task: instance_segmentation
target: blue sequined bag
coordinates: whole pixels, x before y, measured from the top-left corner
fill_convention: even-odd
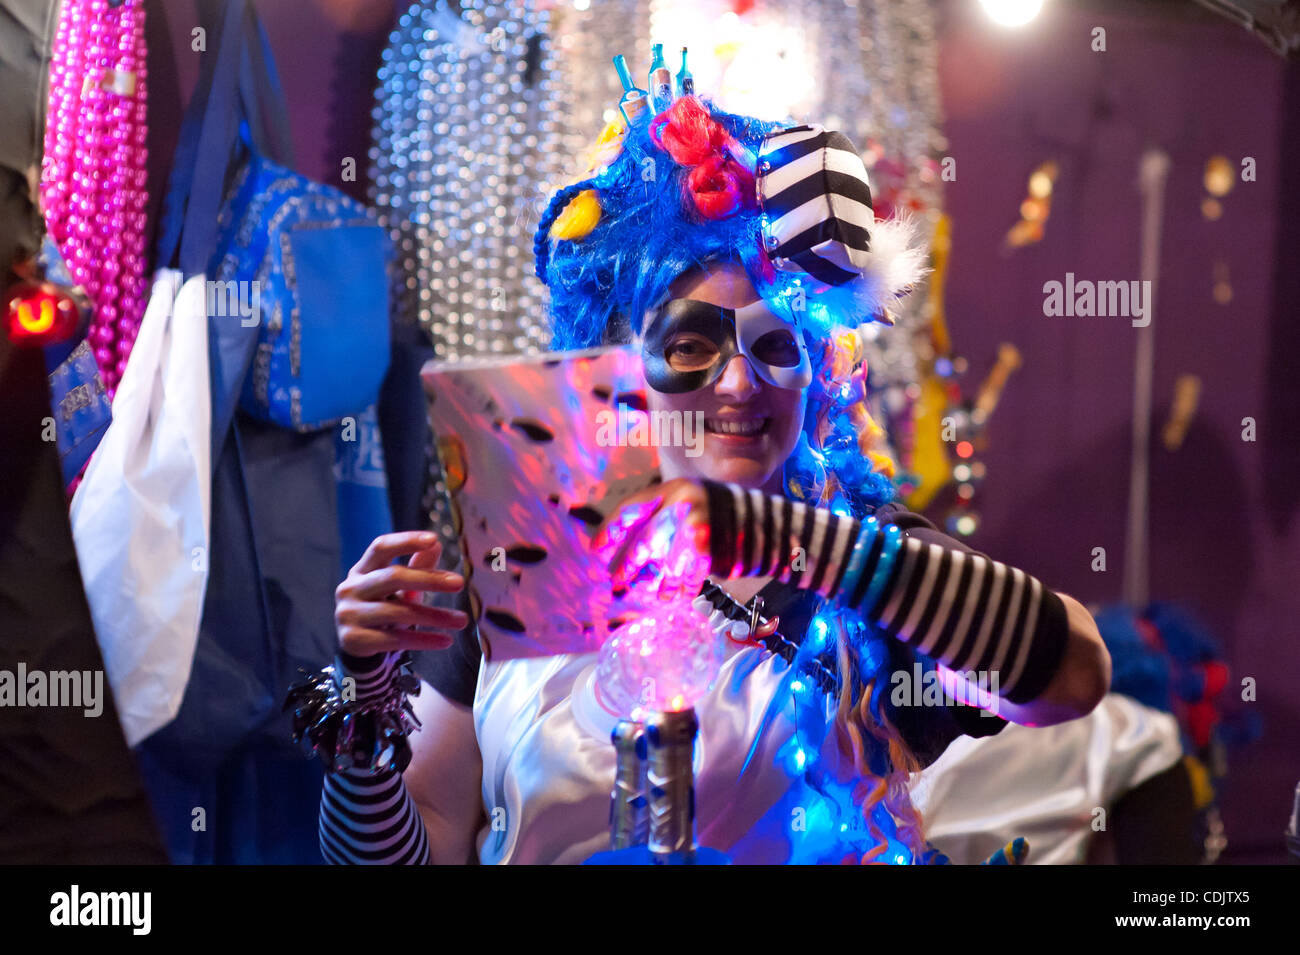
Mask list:
[[[209,314],[225,314],[258,323],[258,341],[240,398],[241,409],[261,420],[304,432],[330,426],[346,416],[357,416],[376,401],[389,361],[389,238],[366,207],[335,189],[310,180],[250,150],[251,155],[240,170],[220,218],[217,265],[209,289]]]

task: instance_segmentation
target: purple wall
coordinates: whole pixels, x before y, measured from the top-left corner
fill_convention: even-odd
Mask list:
[[[370,118],[380,54],[405,3],[394,0],[254,0],[271,42],[288,104],[298,171],[364,199],[370,135]],[[202,53],[191,51],[191,30],[206,25],[209,50],[217,48],[222,0],[146,0],[151,92],[150,112],[151,194],[156,203],[163,190],[180,117],[199,73]],[[340,182],[341,161],[346,157],[356,158],[357,182]]]
[[[1282,163],[1284,63],[1244,32],[1206,14],[1172,20],[1102,14],[1055,3],[1022,32],[997,29],[972,4],[949,3],[943,28],[941,65],[947,134],[958,171],[945,196],[955,227],[947,312],[955,347],[971,361],[971,386],[990,368],[999,342],[1012,341],[1024,358],[991,422],[976,547],[1032,571],[1082,601],[1113,602],[1122,596],[1136,330],[1126,318],[1044,317],[1042,288],[1046,281],[1138,279],[1141,212],[1136,170],[1145,145],[1159,145],[1171,156],[1157,302],[1150,494],[1150,591],[1152,599],[1180,601],[1200,614],[1225,642],[1231,671],[1227,707],[1255,706],[1267,723],[1263,739],[1233,755],[1224,815],[1231,849],[1251,858],[1274,858],[1300,769],[1300,648],[1295,639],[1300,610],[1300,533],[1293,498],[1266,509],[1265,483],[1297,484],[1294,465],[1295,417],[1276,397],[1300,398],[1288,375],[1269,368],[1273,352],[1295,347],[1273,330],[1280,198],[1287,186]],[[1004,255],[1001,238],[1016,220],[1030,171],[1049,158],[1061,166],[1045,236],[1039,244]],[[1200,213],[1204,162],[1215,153],[1257,159],[1257,182],[1239,182],[1225,198],[1223,218],[1210,223]],[[1159,440],[1177,377],[1188,372],[1202,378],[1200,410],[1182,448],[1170,453]],[[1215,261],[1229,265],[1233,297],[1226,307],[1212,297]],[[1233,686],[1248,675],[1257,680],[1258,703],[1241,703]],[[1108,572],[1091,572],[1091,551],[1105,546]],[[1105,27],[1108,52],[1091,51],[1091,31]],[[1257,421],[1258,441],[1242,441],[1242,417]],[[1296,247],[1289,244],[1285,271],[1296,272]]]
[[[1225,811],[1231,859],[1275,859],[1292,790],[1300,776],[1300,648],[1295,639],[1300,610],[1300,525],[1296,521],[1296,435],[1293,334],[1281,334],[1294,305],[1295,235],[1277,205],[1297,199],[1282,173],[1284,64],[1243,32],[1194,8],[1176,19],[1081,12],[1072,4],[1054,3],[1025,31],[1003,31],[987,23],[973,0],[952,0],[944,6],[942,71],[948,136],[958,175],[946,192],[955,241],[947,298],[954,345],[970,360],[972,388],[1004,340],[1017,344],[1026,364],[1011,380],[989,430],[988,477],[978,499],[984,522],[973,544],[1086,601],[1114,601],[1122,592],[1135,331],[1124,318],[1044,318],[1042,284],[1071,272],[1083,280],[1139,278],[1138,157],[1146,143],[1160,144],[1171,156],[1155,343],[1155,408],[1151,485],[1151,595],[1194,607],[1225,641],[1234,679],[1257,679],[1258,709],[1268,724],[1263,740],[1233,755]],[[373,80],[386,35],[403,4],[371,0],[261,0],[263,13],[285,84],[301,172],[337,183],[340,159],[353,155],[364,178]],[[190,2],[150,5],[154,168],[165,176],[180,99],[197,77],[199,56],[189,51],[189,32],[200,21]],[[1030,171],[1049,157],[1061,166],[1043,242],[1003,256],[1001,238],[1016,217]],[[1223,219],[1207,223],[1199,212],[1203,163],[1214,154],[1257,158],[1258,181],[1238,184],[1224,200]],[[1201,409],[1182,449],[1171,454],[1157,442],[1177,375],[1202,377]],[[1211,297],[1216,259],[1229,263],[1234,298],[1225,308]],[[1108,572],[1094,575],[1088,567],[1094,546],[1107,548]],[[1108,53],[1090,51],[1092,27],[1106,27]],[[1256,418],[1259,441],[1241,441],[1241,418]],[[363,182],[343,186],[362,196]],[[1300,178],[1292,151],[1291,180]]]

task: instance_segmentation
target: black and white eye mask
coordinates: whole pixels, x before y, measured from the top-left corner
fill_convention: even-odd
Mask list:
[[[775,313],[761,300],[736,310],[692,299],[672,299],[648,313],[643,327],[642,354],[647,385],[660,393],[671,394],[691,392],[715,383],[735,354],[743,355],[761,378],[778,388],[801,389],[811,383],[812,373],[808,353],[797,326]]]

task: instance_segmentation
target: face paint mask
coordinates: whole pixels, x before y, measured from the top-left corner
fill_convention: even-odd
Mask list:
[[[642,352],[646,383],[657,392],[668,394],[691,392],[715,383],[735,354],[743,355],[760,378],[777,387],[800,390],[811,382],[811,364],[798,327],[771,311],[762,299],[738,310],[691,299],[673,299],[648,314],[643,333]]]

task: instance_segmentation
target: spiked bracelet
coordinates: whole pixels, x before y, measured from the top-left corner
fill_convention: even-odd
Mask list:
[[[389,769],[404,770],[409,763],[411,754],[407,736],[421,725],[414,713],[408,697],[419,693],[420,681],[410,670],[410,655],[404,652],[385,658],[386,679],[372,689],[358,692],[354,683],[345,695],[343,681],[353,677],[339,661],[313,674],[306,674],[288,690],[283,710],[293,710],[293,740],[322,759],[328,772],[337,773],[352,770],[368,773],[378,773]]]

